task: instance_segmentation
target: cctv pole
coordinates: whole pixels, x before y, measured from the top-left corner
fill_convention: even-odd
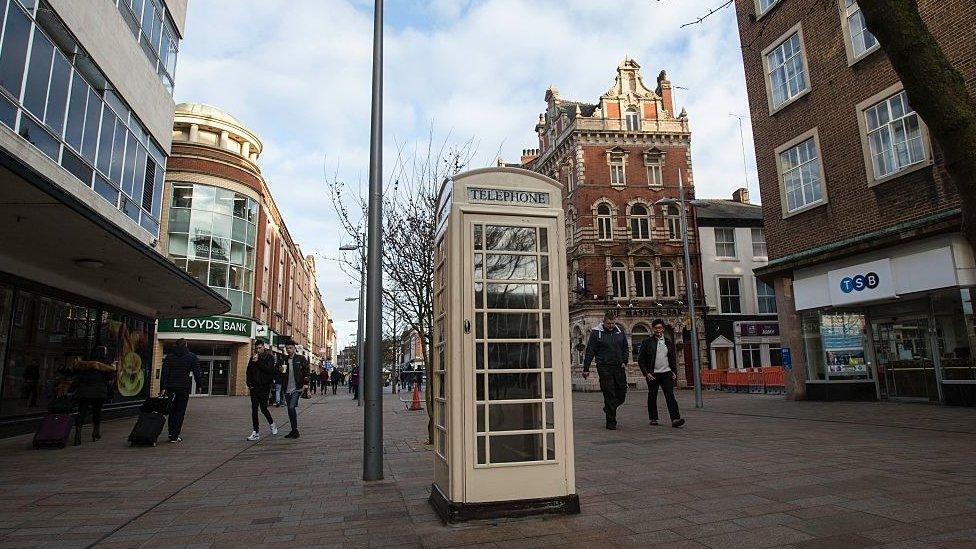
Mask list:
[[[693,379],[695,398],[695,408],[702,408],[703,406],[700,378],[700,363],[694,295],[694,286],[691,268],[688,233],[688,226],[682,174],[679,169],[679,184],[680,218],[683,245],[686,291],[691,327],[690,331],[692,355]]]
[[[375,0],[374,16],[369,180],[367,239],[367,264],[365,366],[361,370],[362,380],[361,389],[364,399],[364,436],[363,481],[381,480],[383,475],[382,390],[381,380],[382,374],[382,318],[381,307],[382,273],[381,238],[382,226],[382,134],[383,48],[383,0]]]

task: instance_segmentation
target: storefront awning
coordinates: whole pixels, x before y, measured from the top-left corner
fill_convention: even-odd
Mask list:
[[[73,193],[21,162],[5,150],[0,151],[0,271],[129,311],[151,317],[176,318],[220,314],[230,310],[230,303],[131,234],[107,219]],[[92,202],[102,199],[92,193]]]

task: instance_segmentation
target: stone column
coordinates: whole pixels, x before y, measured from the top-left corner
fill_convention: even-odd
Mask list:
[[[806,400],[806,393],[807,367],[800,316],[795,308],[793,289],[793,281],[791,276],[781,276],[774,279],[780,334],[781,346],[790,348],[792,363],[792,369],[785,372],[785,383],[788,400]]]

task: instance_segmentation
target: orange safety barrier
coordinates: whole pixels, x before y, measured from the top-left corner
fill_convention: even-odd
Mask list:
[[[785,391],[784,372],[783,367],[765,367],[743,370],[700,370],[701,383],[703,388],[715,390],[725,390],[735,392],[764,393],[781,393]]]
[[[748,390],[748,385],[749,381],[747,372],[739,371],[730,371],[727,375],[727,385],[731,390],[736,392]]]
[[[764,392],[764,380],[763,373],[760,368],[754,368],[745,373],[748,381],[748,392],[753,393],[760,393]]]
[[[701,370],[700,372],[702,387],[715,390],[720,390],[725,383],[727,371],[725,370]]]
[[[781,392],[785,391],[785,375],[783,367],[769,367],[763,369],[764,384],[768,393],[771,389],[777,392]]]

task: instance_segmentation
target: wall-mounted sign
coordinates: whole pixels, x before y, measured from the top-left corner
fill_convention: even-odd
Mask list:
[[[159,319],[158,330],[160,332],[199,334],[216,334],[251,338],[252,320],[221,316],[212,316],[210,317],[171,319]]]
[[[883,259],[828,272],[828,282],[831,302],[836,305],[861,302],[889,298],[896,295],[892,272],[890,259]]]
[[[780,336],[779,324],[776,322],[739,322],[739,335],[743,337],[761,337]]]
[[[529,191],[525,191],[510,189],[500,189],[468,187],[468,199],[470,202],[515,204],[525,206],[548,206],[552,203],[549,192]]]
[[[785,371],[792,371],[792,360],[791,351],[789,347],[781,347],[781,363]]]

